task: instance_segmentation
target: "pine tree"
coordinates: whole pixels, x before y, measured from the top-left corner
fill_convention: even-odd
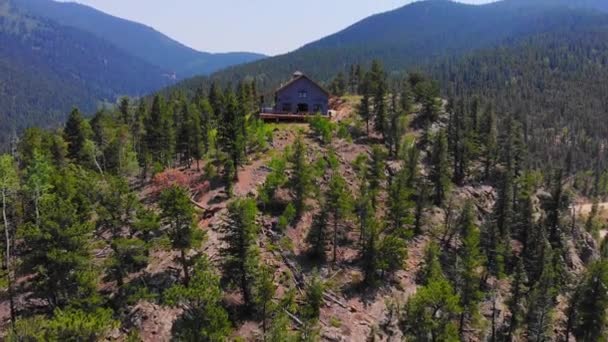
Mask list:
[[[321,278],[316,270],[315,270],[307,284],[305,291],[305,304],[302,310],[302,314],[304,318],[308,321],[314,322],[317,321],[320,315],[320,309],[323,303],[323,294],[325,290],[325,285]]]
[[[361,246],[360,247],[364,250],[364,241],[366,240],[367,232],[368,225],[373,218],[374,220],[375,211],[373,207],[371,198],[369,193],[368,184],[365,178],[364,172],[360,172],[363,173],[359,176],[360,180],[359,193],[356,200],[355,207],[355,211],[359,225],[360,237],[359,242]]]
[[[275,284],[274,270],[268,266],[263,266],[260,270],[259,275],[256,280],[255,289],[255,302],[262,320],[262,329],[264,337],[266,337],[268,330],[268,322],[272,314],[275,310],[275,305],[273,302],[277,287]]]
[[[405,240],[400,236],[394,233],[390,235],[390,233],[385,235],[380,239],[378,248],[377,269],[380,270],[383,279],[387,274],[389,275],[403,268],[407,259],[407,245]]]
[[[500,278],[504,275],[505,267],[505,262],[506,248],[500,234],[496,224],[490,221],[487,225],[486,233],[484,237],[483,245],[485,253],[486,267],[488,274]]]
[[[485,180],[489,180],[495,163],[497,159],[497,135],[496,118],[492,106],[488,106],[483,119],[483,127],[481,139],[483,146],[484,175]]]
[[[349,91],[352,95],[357,94],[358,86],[358,85],[360,81],[358,77],[359,76],[357,73],[357,69],[358,67],[360,71],[360,66],[353,64],[350,65],[349,74],[348,84],[349,86]]]
[[[394,89],[390,98],[390,106],[388,118],[387,123],[386,145],[388,146],[390,155],[393,156],[399,156],[400,141],[402,136],[403,131],[401,121],[403,114],[398,106],[397,95],[397,91],[398,90]]]
[[[141,174],[144,175],[148,172],[147,168],[150,161],[150,155],[147,151],[147,148],[145,139],[146,135],[145,128],[145,121],[148,115],[147,110],[146,102],[144,100],[140,100],[135,116],[133,124],[131,127],[131,135],[134,141],[133,145],[135,150],[137,154],[137,159],[138,165],[141,170]]]
[[[130,109],[130,104],[129,99],[130,98],[124,97],[120,99],[118,108],[120,113],[120,117],[123,124],[128,126],[131,125],[132,121],[132,115]]]
[[[508,323],[506,341],[513,341],[513,336],[525,322],[525,308],[524,297],[528,290],[526,285],[527,281],[527,277],[523,262],[521,258],[518,258],[513,278],[511,289],[511,295],[507,303],[509,309],[510,317]]]
[[[497,197],[493,213],[493,219],[499,234],[500,241],[508,249],[511,236],[514,219],[514,210],[513,205],[514,201],[513,196],[513,176],[508,170],[503,174],[499,185]]]
[[[244,115],[240,110],[243,108],[239,106],[236,96],[232,90],[228,89],[223,96],[223,109],[221,119],[219,123],[218,134],[218,141],[223,150],[231,160],[236,170],[241,164],[243,157],[245,143],[244,130]],[[235,171],[235,177],[237,174]]]
[[[68,145],[68,157],[73,160],[78,160],[81,156],[86,141],[88,137],[88,126],[78,109],[74,108],[69,116],[63,131],[64,138]]]
[[[440,132],[436,135],[431,158],[431,164],[430,180],[434,186],[434,201],[437,206],[441,206],[445,200],[450,187],[449,162],[448,163],[447,139],[444,132]]]
[[[409,83],[406,77],[401,83],[401,88],[399,100],[399,103],[402,111],[407,114],[411,111],[413,104],[413,96],[410,84],[409,84]]]
[[[190,201],[189,195],[185,189],[177,186],[173,186],[161,192],[159,204],[161,209],[161,218],[168,227],[168,234],[172,248],[180,252],[179,260],[181,264],[184,275],[184,283],[187,287],[191,279],[189,270],[192,262],[188,257],[188,253],[190,249],[198,247],[202,241],[203,237],[202,232],[198,229],[194,214],[194,209]]]
[[[289,185],[293,195],[293,202],[296,209],[296,213],[297,217],[301,217],[305,209],[306,200],[307,200],[310,194],[312,187],[311,168],[306,157],[306,148],[301,137],[298,137],[294,143],[293,152],[291,158],[291,162],[293,171],[289,181]]]
[[[326,208],[324,199],[320,199],[319,203],[321,210],[313,218],[312,224],[307,237],[307,241],[310,246],[310,256],[322,262],[324,262],[326,258],[326,244],[329,239],[330,212]]]
[[[421,114],[423,121],[423,127],[426,131],[434,121],[435,122],[438,118],[440,110],[440,103],[438,99],[439,95],[439,91],[438,87],[435,83],[428,80],[426,80],[417,83],[414,88],[414,92],[422,106]]]
[[[237,126],[240,131],[241,141],[238,147],[242,149],[242,156],[247,155],[248,151],[248,146],[247,142],[249,141],[249,132],[247,128],[249,123],[248,120],[249,114],[255,111],[254,100],[251,96],[252,96],[249,83],[245,82],[240,82],[237,88],[237,99],[238,103],[237,112]]]
[[[355,68],[355,73],[357,81],[357,83],[356,88],[355,88],[353,93],[358,95],[362,95],[362,85],[367,74],[363,67],[359,64],[357,64]]]
[[[371,86],[368,74],[366,75],[362,81],[360,88],[360,92],[362,96],[361,100],[358,107],[358,113],[361,118],[366,124],[366,131],[368,137],[370,133],[370,121],[372,118],[370,107],[371,103],[370,96],[370,91]]]
[[[213,117],[213,109],[208,99],[204,98],[199,101],[200,120],[201,140],[202,140],[203,154],[205,154],[209,152],[211,145],[210,137],[211,131],[214,126]]]
[[[413,232],[414,236],[418,236],[422,234],[422,228],[423,224],[424,212],[428,205],[429,199],[430,186],[424,181],[418,183],[418,191],[416,195],[415,207],[414,216],[414,223]]]
[[[480,249],[480,233],[478,228],[475,223],[473,204],[470,201],[466,203],[461,216],[461,235],[462,245],[458,252],[458,277],[460,281],[458,288],[460,295],[460,304],[463,309],[460,317],[459,332],[462,338],[466,320],[470,320],[476,316],[478,312],[478,304],[481,298],[481,292],[479,287],[481,282],[481,278],[479,272],[479,268],[483,264],[482,255]]]
[[[386,75],[379,61],[376,60],[372,62],[372,66],[370,72],[370,76],[372,84],[373,96],[374,120],[375,118],[374,124],[375,128],[381,135],[384,140],[387,134],[387,108],[386,104],[387,86]]]
[[[98,280],[91,258],[90,243],[94,228],[82,215],[89,214],[88,210],[81,212],[78,207],[78,199],[74,197],[75,193],[66,194],[60,193],[54,193],[43,197],[40,203],[40,223],[30,223],[21,228],[20,235],[27,244],[27,256],[25,260],[26,265],[30,265],[38,272],[34,283],[36,291],[41,297],[46,298],[52,308],[63,308],[69,305],[73,307],[90,307],[99,303],[100,299],[96,291]],[[64,184],[74,186],[72,175],[65,175],[61,180]]]
[[[332,261],[335,265],[337,261],[337,254],[338,240],[341,230],[341,226],[348,217],[352,211],[352,199],[345,180],[336,172],[334,172],[329,183],[329,188],[326,195],[327,202],[325,204],[327,208],[321,209],[329,211],[333,226],[333,236],[332,240],[333,250],[333,257]]]
[[[378,262],[378,248],[380,236],[380,224],[373,215],[372,217],[366,218],[364,222],[365,228],[365,233],[361,256],[363,261],[363,269],[366,285],[374,285],[377,280]]]
[[[455,292],[449,281],[445,278],[438,260],[438,251],[437,247],[430,247],[427,253],[427,257],[425,267],[425,274],[423,286],[409,299],[405,309],[405,314],[402,320],[401,325],[405,336],[413,340],[422,341],[459,341],[456,320],[462,310],[459,304],[460,298]]]
[[[330,85],[330,89],[333,94],[334,95],[339,96],[343,96],[345,93],[347,89],[347,84],[345,76],[343,72],[338,72],[337,76],[333,80]]]
[[[556,297],[558,292],[556,286],[556,276],[553,264],[553,253],[549,244],[545,241],[544,255],[542,259],[543,266],[541,276],[537,283],[533,286],[528,298],[528,310],[526,319],[527,325],[527,336],[530,341],[545,341],[552,339],[552,327],[553,323],[552,314],[554,310],[556,302]]]
[[[408,238],[412,236],[412,232],[407,229],[414,221],[412,215],[412,208],[415,206],[411,200],[413,190],[408,186],[409,174],[409,170],[406,168],[402,168],[390,182],[389,193],[388,216],[388,220],[390,223],[391,231],[404,238]]]
[[[549,240],[551,244],[554,249],[561,247],[561,231],[560,226],[561,214],[563,198],[563,175],[561,170],[558,170],[556,173],[555,179],[553,183],[552,198],[549,210],[547,216],[547,224],[549,231]]]
[[[578,301],[573,304],[575,308],[575,316],[573,332],[578,341],[599,341],[605,339],[607,334],[606,330],[608,301],[608,293],[606,290],[608,286],[608,262],[604,261],[597,261],[589,267],[584,281],[578,290]]]
[[[190,114],[190,109],[187,103],[185,101],[179,105],[178,113],[178,117],[175,121],[177,126],[176,145],[176,151],[179,157],[179,162],[183,165],[191,166],[190,165],[192,154],[190,142],[193,134],[193,125],[192,118]]]
[[[546,237],[544,227],[540,224],[535,223],[533,218],[534,212],[532,198],[528,196],[522,201],[520,213],[521,219],[520,217],[521,230],[523,234],[522,239],[523,247],[522,254],[523,264],[530,282],[530,283],[534,283],[539,279],[542,272],[542,258],[545,246],[544,242]]]
[[[226,158],[223,162],[223,180],[225,184],[225,192],[229,198],[233,196],[233,189],[237,172],[233,160],[230,158]]]
[[[379,194],[382,189],[383,182],[386,177],[385,167],[386,153],[382,146],[378,145],[374,145],[372,148],[371,157],[369,161],[367,172],[367,177],[369,184],[369,189],[368,189],[372,204],[373,209],[377,207],[378,198]]]
[[[190,105],[189,113],[190,115],[189,121],[192,125],[190,132],[190,138],[188,141],[191,157],[195,160],[197,168],[200,172],[200,160],[202,159],[205,152],[204,147],[204,138],[203,127],[201,123],[201,115],[196,105]]]
[[[146,242],[136,237],[136,217],[139,206],[136,195],[130,191],[128,184],[124,179],[118,178],[112,178],[108,180],[106,187],[101,192],[100,206],[97,210],[99,217],[97,224],[99,229],[104,229],[109,231],[111,236],[109,243],[112,251],[112,255],[107,261],[107,265],[109,276],[116,282],[119,287],[123,285],[125,277],[129,274],[140,270],[146,267],[148,263],[148,249]]]
[[[289,326],[290,322],[289,317],[284,311],[280,310],[275,315],[273,319],[268,333],[265,337],[265,342],[297,342],[298,340],[296,336],[290,331]]]
[[[168,140],[169,133],[166,131],[167,127],[164,100],[158,95],[156,95],[153,100],[152,106],[149,114],[144,121],[145,134],[144,139],[144,154],[149,155],[150,160],[154,163],[160,163],[164,165],[167,163],[168,153],[167,149],[170,144]],[[147,169],[147,165],[144,161],[144,169]]]
[[[245,306],[249,310],[254,302],[254,288],[258,273],[259,253],[256,243],[258,233],[260,229],[256,221],[257,215],[257,209],[255,201],[250,199],[238,199],[229,204],[227,221],[222,229],[225,234],[223,239],[225,246],[221,252],[224,258],[223,268],[226,279],[233,285],[237,286],[242,294]]]
[[[212,82],[210,87],[208,99],[211,106],[213,110],[213,116],[212,121],[219,122],[222,118],[222,114],[224,106],[224,95],[220,87],[216,82]]]
[[[425,250],[423,267],[420,270],[418,276],[418,282],[423,285],[427,285],[432,279],[437,279],[443,275],[443,271],[439,259],[441,253],[438,245],[432,242]]]
[[[222,294],[219,278],[213,270],[210,261],[204,257],[197,261],[194,267],[190,286],[175,285],[167,290],[164,295],[170,305],[183,307],[185,311],[175,323],[172,331],[174,339],[193,341],[226,341],[231,331],[231,325],[227,311],[221,306]]]

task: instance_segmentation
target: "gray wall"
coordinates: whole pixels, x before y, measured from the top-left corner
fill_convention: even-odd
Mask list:
[[[300,104],[307,104],[309,113],[318,112],[326,116],[328,112],[328,96],[312,82],[305,78],[297,80],[278,92],[277,95],[275,109],[277,111],[284,111],[285,105],[290,104],[291,109],[290,112],[293,113],[297,112],[298,106]],[[306,98],[300,98],[300,92],[306,92]],[[315,107],[319,106],[320,110],[315,111]]]

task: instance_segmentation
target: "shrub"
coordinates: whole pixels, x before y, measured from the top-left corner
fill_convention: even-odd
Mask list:
[[[293,204],[291,202],[285,209],[283,213],[279,218],[278,223],[278,228],[282,231],[283,231],[295,220],[296,216],[296,210]]]
[[[162,191],[175,186],[181,187],[187,189],[189,188],[189,180],[186,174],[179,170],[175,169],[170,169],[155,175],[152,182],[154,191],[157,194],[161,193]]]
[[[334,132],[337,126],[327,118],[320,115],[317,115],[312,118],[309,121],[310,126],[316,136],[320,139],[323,144],[327,144],[331,142]]]

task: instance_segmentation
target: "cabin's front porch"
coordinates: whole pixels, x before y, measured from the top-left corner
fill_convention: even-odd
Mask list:
[[[265,121],[274,121],[278,122],[281,121],[304,122],[310,118],[321,113],[305,112],[299,112],[295,113],[283,111],[278,111],[272,108],[263,108],[259,114],[259,118]],[[320,114],[324,116],[331,117],[331,114],[326,115]]]

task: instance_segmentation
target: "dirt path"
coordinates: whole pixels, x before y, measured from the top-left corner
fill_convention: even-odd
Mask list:
[[[591,213],[593,207],[593,203],[586,203],[582,204],[577,204],[573,206],[575,213],[576,217],[583,218],[587,216]],[[604,220],[605,226],[608,226],[608,202],[603,202],[598,204],[598,216]],[[600,242],[608,235],[608,229],[603,229],[599,231]]]
[[[574,205],[574,207],[576,215],[581,216],[586,216],[592,211],[593,203],[586,203],[584,204],[580,204]],[[601,216],[607,219],[608,219],[608,202],[602,202],[604,203],[599,203],[598,210]]]

